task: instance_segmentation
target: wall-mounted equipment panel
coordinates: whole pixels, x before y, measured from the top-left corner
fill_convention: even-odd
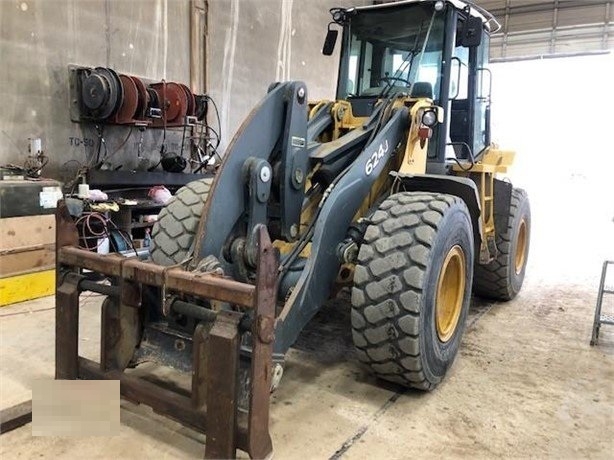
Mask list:
[[[70,108],[71,120],[80,123],[131,125],[156,128],[190,126],[205,118],[207,110],[206,96],[195,95],[185,84],[164,81],[156,82],[138,77],[119,73],[110,68],[100,67],[93,68],[74,66],[69,66],[71,107]]]

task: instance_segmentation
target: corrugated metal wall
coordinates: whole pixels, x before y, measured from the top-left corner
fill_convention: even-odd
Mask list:
[[[493,14],[502,25],[501,30],[492,36],[491,45],[491,60],[495,62],[609,52],[614,48],[614,0],[471,0],[476,4],[485,8]],[[403,0],[373,0],[374,4],[393,2]]]
[[[613,0],[559,0],[555,1],[533,0],[479,0],[478,4],[484,7],[496,16],[502,26],[500,32],[493,35],[491,43],[491,58],[499,61],[603,52],[614,48],[614,33]]]

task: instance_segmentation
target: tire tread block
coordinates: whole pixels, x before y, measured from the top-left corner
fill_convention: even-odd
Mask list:
[[[181,188],[176,193],[161,211],[152,230],[152,240],[150,250],[150,256],[156,264],[167,266],[179,264],[188,258],[194,242],[195,235],[205,202],[209,194],[213,180],[212,178],[205,178],[188,184]]]

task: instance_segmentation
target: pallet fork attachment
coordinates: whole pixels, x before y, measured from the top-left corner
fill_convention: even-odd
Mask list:
[[[264,226],[257,228],[258,248],[256,283],[252,285],[206,274],[161,266],[116,254],[102,255],[78,248],[78,233],[64,201],[59,201],[56,213],[56,257],[58,283],[56,293],[56,379],[119,379],[122,397],[133,402],[147,404],[156,412],[206,434],[205,458],[235,458],[237,449],[245,451],[253,458],[265,458],[272,454],[272,443],[268,427],[274,333],[278,255]],[[228,303],[252,312],[251,317],[239,311],[212,311],[195,304],[181,303],[199,311],[199,322],[192,338],[193,362],[191,397],[186,396],[125,372],[125,365],[118,357],[131,355],[138,342],[127,325],[134,324],[143,303],[143,285],[160,287],[165,292]],[[117,309],[103,308],[101,332],[101,356],[100,363],[81,357],[78,352],[79,296],[82,291],[92,291],[118,298]],[[249,331],[252,337],[252,349],[249,408],[247,413],[238,410],[239,379],[239,353],[242,335]],[[99,284],[83,277],[78,269],[87,269],[118,281],[111,286]]]

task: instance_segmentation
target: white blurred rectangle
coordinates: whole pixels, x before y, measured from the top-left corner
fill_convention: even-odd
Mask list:
[[[32,393],[32,436],[111,436],[119,434],[120,420],[120,385],[118,380],[38,380],[33,382]]]

